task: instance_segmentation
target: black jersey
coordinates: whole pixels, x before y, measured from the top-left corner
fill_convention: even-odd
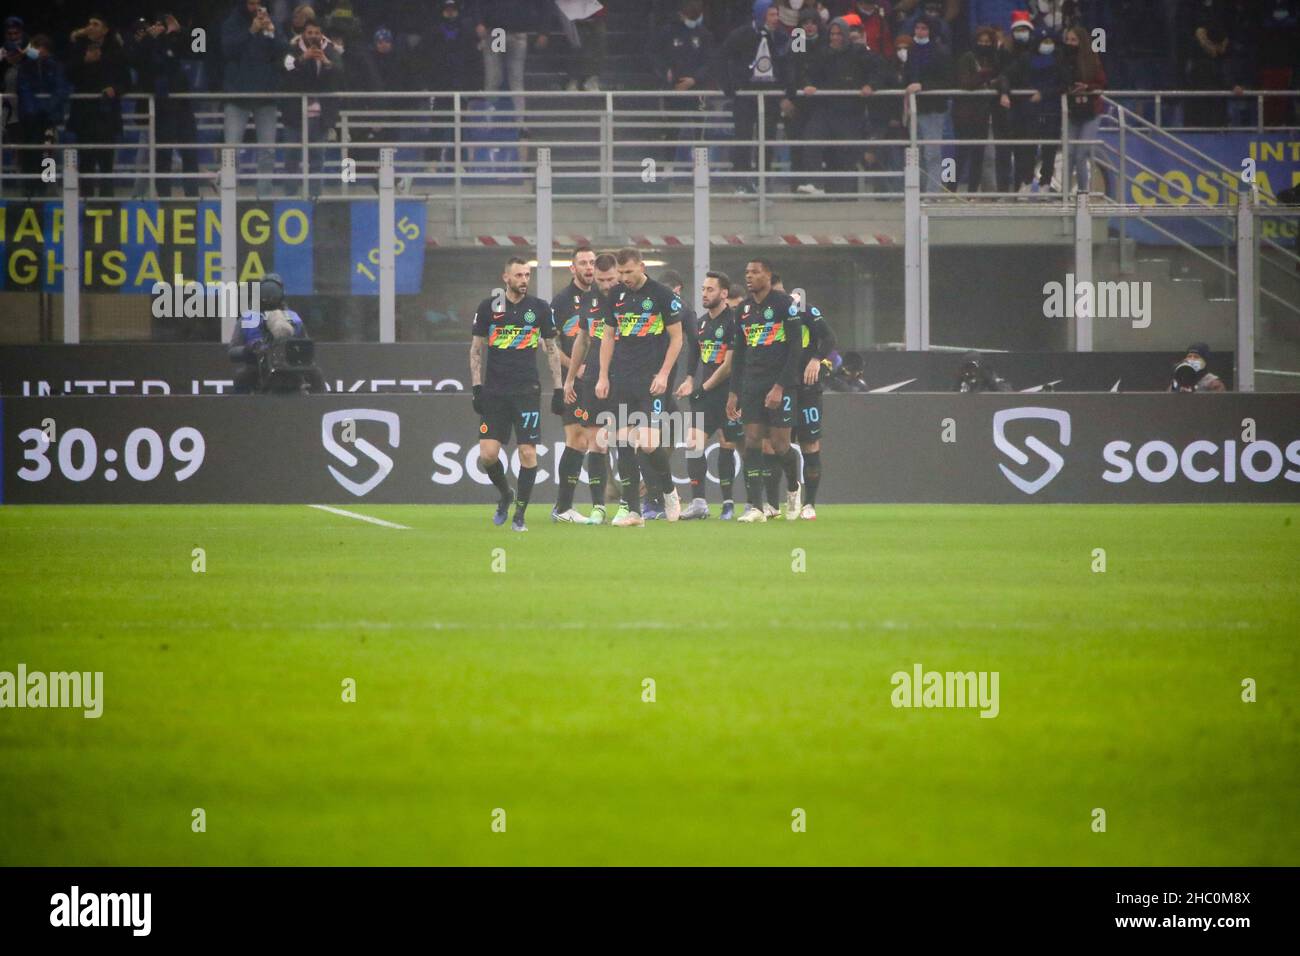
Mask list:
[[[695,323],[692,345],[693,352],[689,362],[690,374],[699,374],[695,385],[703,385],[723,363],[726,357],[730,353],[735,332],[734,311],[729,307],[725,307],[716,317],[710,316],[707,311],[700,316]]]
[[[820,360],[827,359],[837,344],[834,334],[819,309],[813,307],[799,315],[802,322],[801,337],[802,348],[799,367],[801,379],[803,370],[811,359],[816,358]]]
[[[504,311],[493,311],[494,297],[482,300],[475,314],[472,334],[486,339],[486,351],[483,390],[491,394],[516,394],[540,390],[536,357],[542,338],[553,338],[557,334],[552,310],[549,304],[535,296],[526,296],[516,303],[504,298]]]
[[[574,343],[580,329],[585,330],[592,339],[598,341],[603,334],[605,307],[603,297],[594,285],[584,292],[572,280],[552,301],[551,305],[559,338],[559,345],[566,356],[571,356]]]
[[[617,336],[611,367],[611,377],[632,385],[650,381],[659,371],[667,354],[669,343],[668,328],[681,322],[682,302],[672,291],[657,281],[647,278],[641,287],[635,291],[620,283],[611,290],[606,324]]]
[[[740,387],[763,386],[779,383],[785,388],[794,388],[798,381],[798,361],[802,346],[802,324],[797,306],[789,294],[771,289],[762,302],[757,302],[751,295],[740,304],[732,342],[735,350],[733,381],[742,377],[744,382],[733,385],[732,390],[738,392]]]

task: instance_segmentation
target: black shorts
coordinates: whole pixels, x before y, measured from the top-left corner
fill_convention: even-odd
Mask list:
[[[622,421],[626,421],[626,417],[638,412],[645,416],[652,425],[661,415],[676,412],[676,403],[672,396],[673,384],[670,379],[668,391],[661,395],[651,395],[649,390],[650,381],[631,383],[613,383],[608,410],[617,416],[622,416]]]
[[[596,377],[589,378],[580,379],[574,384],[577,395],[577,402],[570,417],[570,406],[566,406],[565,424],[576,423],[593,428],[599,426],[601,414],[610,408],[609,399],[601,400],[595,396]]]
[[[538,444],[541,438],[539,393],[493,395],[483,394],[481,400],[483,411],[479,428],[480,438],[494,440],[504,444],[508,443],[513,429],[517,444]]]
[[[798,443],[812,443],[820,440],[822,433],[822,402],[823,390],[821,386],[801,386],[797,392],[796,402],[797,410],[794,439]]]
[[[726,411],[728,388],[724,387],[707,392],[701,401],[692,402],[692,412],[703,416],[702,428],[706,435],[711,437],[714,433],[720,430],[724,440],[734,443],[743,438],[743,424],[741,420],[733,421],[727,418]]]
[[[785,390],[780,405],[775,409],[766,408],[765,401],[768,393],[775,383],[767,382],[745,383],[740,394],[742,418],[745,424],[758,424],[773,428],[792,428],[795,422],[796,393],[793,389]]]

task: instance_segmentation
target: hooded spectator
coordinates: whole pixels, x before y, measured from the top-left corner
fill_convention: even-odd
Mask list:
[[[651,57],[655,75],[665,89],[680,93],[701,92],[717,88],[715,63],[717,53],[713,35],[704,27],[703,0],[678,0],[676,16],[659,30],[653,39]],[[665,135],[671,139],[695,138],[703,130],[688,125],[688,118],[704,109],[705,97],[672,96],[663,98],[661,107],[665,114],[681,114],[681,127],[667,129]],[[666,149],[666,160],[671,162],[676,157],[676,148],[669,145]]]
[[[795,106],[788,96],[782,96],[789,78],[788,37],[780,28],[779,15],[771,0],[753,0],[750,21],[738,27],[727,36],[722,48],[723,72],[721,80],[725,94],[732,97],[736,141],[758,139],[759,97],[751,95],[736,95],[741,91],[762,91],[764,103],[764,139],[769,143],[775,140],[777,124],[782,112],[793,112]],[[733,170],[750,173],[755,167],[755,146],[738,144],[732,148]],[[764,168],[772,169],[770,144],[765,152]],[[752,184],[741,182],[737,192],[753,192]]]
[[[869,50],[882,56],[891,55],[893,48],[893,35],[889,22],[887,4],[880,0],[855,0],[853,12],[860,18],[863,40]]]

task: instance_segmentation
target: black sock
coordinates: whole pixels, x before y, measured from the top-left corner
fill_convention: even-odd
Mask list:
[[[515,515],[516,519],[522,519],[528,503],[534,484],[537,470],[537,466],[526,467],[521,465],[517,493]]]
[[[687,466],[692,498],[698,498],[702,499],[706,497],[705,490],[707,478],[706,460],[704,454],[687,457]]]
[[[501,497],[504,498],[511,494],[504,467],[499,457],[497,460],[487,465],[483,469],[493,484],[498,490]]]
[[[720,447],[718,454],[718,471],[722,497],[724,501],[733,501],[733,487],[735,472],[735,454],[734,450]]]
[[[804,453],[804,498],[807,504],[814,505],[821,476],[821,464],[820,451]]]
[[[618,449],[618,473],[623,492],[623,499],[626,503],[629,511],[639,514],[641,509],[640,488],[641,473],[637,460],[637,450],[629,446],[623,446]]]
[[[605,506],[608,454],[599,452],[589,451],[586,458],[588,477],[593,504],[601,507]]]
[[[799,454],[791,445],[780,458],[786,478],[788,490],[792,492],[799,490]]]
[[[562,453],[558,467],[559,487],[555,509],[559,514],[572,509],[576,486],[583,459],[583,453],[566,445]]]
[[[662,496],[675,490],[675,486],[671,474],[671,467],[668,448],[660,446],[647,454],[646,459],[649,463],[650,469],[649,473],[654,484],[654,495],[657,506],[662,510],[663,505]]]
[[[763,457],[764,479],[764,485],[767,496],[768,503],[776,508],[780,495],[781,457],[775,454],[764,453]]]
[[[764,474],[762,464],[764,456],[761,448],[751,450],[747,448],[744,454],[744,481],[749,505],[756,508],[762,508],[763,483]]]

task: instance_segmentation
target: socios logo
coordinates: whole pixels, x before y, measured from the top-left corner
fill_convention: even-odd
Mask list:
[[[1050,422],[1056,424],[1060,446],[1069,446],[1071,438],[1071,418],[1068,411],[1041,407],[1023,407],[998,410],[993,417],[993,436],[995,447],[1019,466],[1030,464],[1030,455],[1007,438],[1005,431],[1008,422],[1024,419]],[[1031,433],[1024,440],[1025,446],[1039,455],[1046,463],[1046,469],[1034,479],[1027,480],[1000,462],[999,467],[1003,474],[1014,486],[1027,495],[1033,495],[1043,488],[1059,474],[1065,462],[1061,454]]]
[[[396,412],[362,408],[337,410],[325,413],[322,417],[321,435],[323,447],[333,457],[351,469],[356,469],[360,462],[353,449],[367,457],[375,466],[373,473],[362,481],[354,481],[330,464],[328,471],[340,485],[356,497],[364,496],[380,484],[393,469],[394,462],[390,456],[366,439],[356,435],[356,424],[365,421],[382,423],[386,429],[386,442],[392,449],[400,446],[400,418]],[[336,425],[344,425],[344,443],[335,438]]]

